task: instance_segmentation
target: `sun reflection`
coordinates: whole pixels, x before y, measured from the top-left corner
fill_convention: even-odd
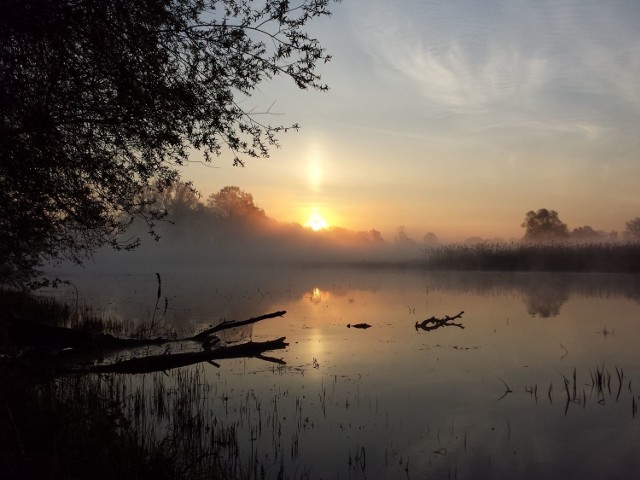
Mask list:
[[[310,294],[307,294],[307,297],[311,303],[319,304],[320,303],[328,298],[329,294],[327,291],[323,291],[316,287],[313,290]]]

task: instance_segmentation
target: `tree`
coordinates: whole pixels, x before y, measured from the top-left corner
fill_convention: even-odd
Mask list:
[[[370,241],[377,244],[384,243],[384,240],[382,236],[381,232],[375,229],[371,229],[368,233],[368,237]]]
[[[253,196],[249,193],[242,191],[238,186],[228,186],[223,188],[218,192],[210,195],[207,201],[207,206],[217,217],[233,221],[246,221],[265,220],[268,218],[263,210],[254,204]]]
[[[543,208],[536,212],[532,211],[527,212],[525,219],[521,226],[526,229],[524,240],[544,241],[558,239],[564,239],[568,237],[568,227],[560,219],[556,211]]]
[[[640,217],[637,217],[625,223],[626,224],[625,236],[630,239],[635,240],[640,240]]]
[[[416,242],[412,239],[407,234],[404,226],[401,226],[397,227],[397,233],[395,237],[395,240],[396,244],[406,246],[415,245]]]
[[[436,234],[432,232],[429,232],[423,236],[423,242],[428,245],[434,245],[438,244],[439,240]]]
[[[158,192],[152,192],[156,198],[154,205],[166,214],[170,220],[178,220],[188,214],[197,211],[203,207],[198,195],[189,183],[177,181]],[[152,190],[156,190],[155,186],[151,186]]]
[[[5,274],[29,270],[45,259],[67,258],[79,262],[89,252],[105,243],[117,248],[134,248],[139,240],[123,241],[122,234],[137,215],[152,225],[166,213],[141,193],[151,184],[163,191],[179,178],[177,168],[188,163],[190,153],[198,149],[207,161],[227,149],[232,152],[234,165],[243,165],[242,157],[268,156],[269,148],[277,145],[277,134],[297,126],[273,126],[260,122],[256,112],[244,110],[239,100],[250,95],[260,83],[280,74],[291,78],[297,87],[327,90],[316,70],[316,64],[330,59],[317,40],[303,30],[312,18],[329,15],[328,0],[303,0],[294,8],[285,0],[252,3],[246,0],[140,0],[136,1],[40,0],[5,0],[0,17],[0,268]]]
[[[584,241],[590,241],[601,240],[607,238],[607,233],[603,231],[598,231],[594,230],[591,226],[585,225],[586,226],[579,227],[572,230],[570,235],[573,240]]]

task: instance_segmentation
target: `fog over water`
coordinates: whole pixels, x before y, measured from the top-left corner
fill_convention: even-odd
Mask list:
[[[139,324],[151,321],[185,336],[225,320],[242,320],[285,309],[287,314],[220,334],[223,344],[287,337],[288,347],[270,353],[284,364],[251,357],[133,377],[127,380],[154,402],[159,388],[169,393],[181,377],[193,374],[208,393],[191,406],[211,431],[233,432],[237,452],[219,444],[215,453],[244,471],[264,472],[264,478],[307,476],[311,478],[504,478],[599,479],[628,476],[640,469],[634,440],[640,432],[637,414],[640,355],[640,276],[632,273],[585,273],[529,271],[463,271],[495,254],[522,267],[527,259],[547,256],[553,267],[572,257],[590,262],[602,252],[617,260],[616,269],[635,264],[635,247],[581,247],[565,244],[541,248],[516,244],[504,246],[429,245],[401,237],[382,241],[374,231],[359,232],[337,229],[316,232],[298,225],[281,224],[252,208],[249,215],[230,219],[194,209],[182,217],[181,226],[161,223],[159,243],[144,237],[141,247],[131,252],[98,251],[84,267],[62,264],[49,268],[46,275],[71,282],[39,292],[87,305],[103,316]],[[158,441],[171,434],[171,423],[149,404],[145,420]],[[423,268],[433,252],[455,262],[452,269]],[[609,381],[595,383],[594,372]],[[365,323],[369,329],[352,328]]]
[[[252,268],[228,265],[212,268],[162,270],[162,293],[168,297],[168,312],[162,321],[187,331],[224,320],[238,320],[277,310],[287,310],[285,317],[262,321],[222,339],[229,343],[250,338],[257,341],[286,336],[290,346],[273,354],[287,363],[277,367],[258,359],[225,360],[217,367],[201,365],[201,375],[210,383],[211,394],[199,404],[205,418],[217,418],[218,428],[233,428],[237,435],[240,458],[259,462],[267,478],[277,478],[281,467],[288,476],[305,470],[313,478],[394,478],[409,471],[409,477],[464,478],[566,478],[575,474],[586,480],[626,476],[640,468],[633,441],[640,432],[633,404],[640,378],[637,338],[640,327],[640,281],[636,275],[467,272],[424,272],[386,268]],[[153,270],[118,274],[110,264],[110,272],[57,270],[78,286],[82,300],[108,314],[127,320],[148,321],[154,309],[158,281]],[[433,316],[456,315],[465,312],[449,326],[426,331],[415,325]],[[597,391],[591,376],[599,368],[611,375],[610,390]],[[61,285],[56,291],[42,292],[75,300],[75,290]],[[177,373],[155,375],[149,385],[162,381],[170,386]],[[363,321],[372,326],[365,330],[346,327]],[[621,389],[615,371],[624,370]]]

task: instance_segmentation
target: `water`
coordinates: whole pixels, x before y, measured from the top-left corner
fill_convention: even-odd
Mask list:
[[[623,478],[640,472],[640,458],[637,454],[640,420],[636,411],[640,398],[640,280],[637,276],[462,273],[420,273],[389,271],[313,270],[225,271],[162,275],[162,295],[167,296],[169,308],[162,321],[185,331],[224,320],[239,320],[278,310],[287,310],[285,317],[266,320],[226,336],[226,342],[246,338],[265,341],[286,335],[289,348],[269,354],[285,360],[286,367],[258,359],[229,360],[197,367],[207,384],[207,395],[198,400],[198,412],[215,425],[233,428],[244,473],[253,476],[297,478]],[[153,312],[157,288],[155,273],[140,275],[77,275],[71,279],[79,286],[83,299],[108,314],[140,321],[148,320]],[[428,331],[415,327],[428,317],[454,316],[464,310],[464,314],[450,325]],[[372,328],[358,329],[346,326],[366,322]]]

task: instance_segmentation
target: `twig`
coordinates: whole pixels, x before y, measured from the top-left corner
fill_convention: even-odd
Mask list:
[[[514,393],[513,392],[507,384],[500,377],[496,376],[505,386],[506,389],[503,395],[495,401],[500,401],[510,393]]]
[[[421,322],[416,322],[415,325],[416,330],[421,329],[425,331],[431,331],[442,327],[449,326],[455,326],[459,328],[464,329],[464,325],[460,324],[452,321],[456,319],[461,318],[465,311],[461,311],[460,313],[454,316],[446,316],[442,318],[437,318],[433,316]]]

